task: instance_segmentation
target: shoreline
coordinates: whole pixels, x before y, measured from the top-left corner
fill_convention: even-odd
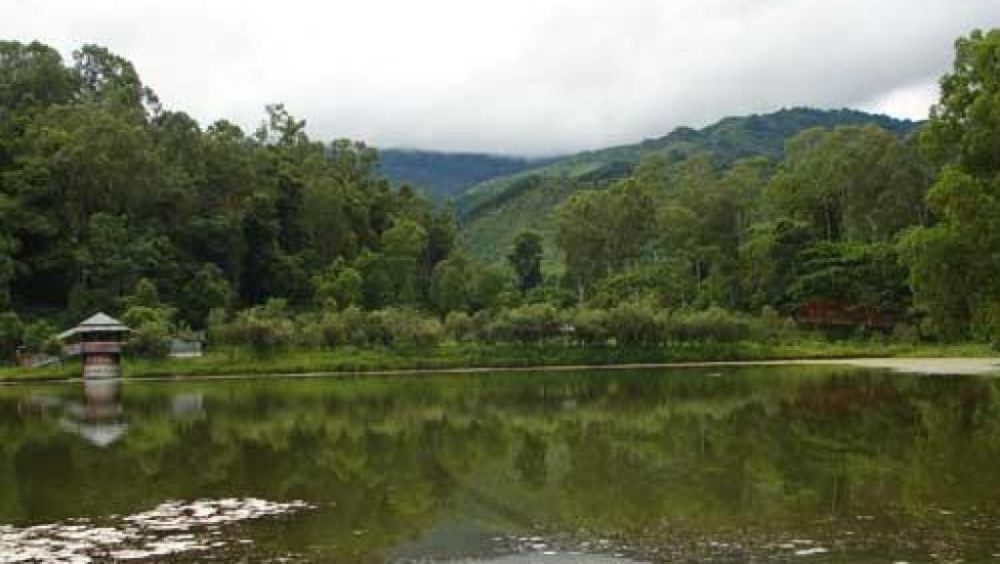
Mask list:
[[[221,381],[280,378],[292,379],[379,376],[401,376],[475,374],[492,373],[596,371],[684,369],[693,368],[771,366],[846,366],[859,368],[884,369],[899,373],[926,375],[963,375],[1000,376],[1000,357],[892,357],[856,357],[698,361],[600,364],[550,364],[515,366],[484,366],[355,370],[336,370],[301,372],[257,372],[205,374],[143,375],[123,376],[121,380],[156,382],[199,381]],[[31,384],[60,384],[80,382],[80,377],[60,375],[17,377],[0,379],[0,386],[9,386]]]

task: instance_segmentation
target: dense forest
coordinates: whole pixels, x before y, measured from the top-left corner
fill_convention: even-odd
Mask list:
[[[493,193],[479,185],[466,195],[461,235],[451,206],[434,206],[408,184],[395,184],[381,174],[377,151],[358,141],[312,141],[303,122],[279,104],[268,106],[259,127],[250,133],[225,120],[203,126],[183,112],[167,109],[128,61],[98,46],[83,46],[67,63],[55,49],[38,43],[0,42],[0,312],[0,353],[8,357],[18,345],[41,348],[56,328],[97,310],[125,316],[152,352],[169,332],[206,328],[224,343],[285,343],[280,333],[312,335],[301,344],[390,343],[401,334],[417,342],[447,332],[458,339],[537,341],[567,336],[574,342],[660,343],[700,336],[744,338],[754,319],[775,319],[840,335],[883,333],[909,340],[996,340],[1000,332],[1000,29],[958,39],[954,69],[941,80],[941,97],[925,124],[866,118],[858,112],[797,113],[775,133],[775,122],[757,117],[725,120],[710,131],[681,130],[663,139],[612,152],[601,166],[588,168],[585,156],[545,164],[555,169],[580,165],[579,174],[518,174]],[[501,213],[505,206],[530,192],[548,198],[540,232],[526,230],[493,240],[489,259],[461,247],[473,219]],[[834,122],[794,125],[799,116]]]
[[[779,162],[784,158],[786,145],[795,136],[809,129],[831,129],[836,127],[873,125],[902,137],[912,134],[918,123],[852,110],[822,110],[810,108],[792,108],[764,114],[727,118],[698,130],[682,126],[663,137],[634,144],[574,154],[509,175],[496,177],[469,187],[457,198],[455,203],[462,229],[462,244],[474,258],[487,262],[498,259],[495,247],[510,245],[519,231],[526,229],[536,230],[544,234],[548,269],[561,267],[555,240],[555,208],[573,194],[582,190],[606,187],[633,174],[641,161],[651,159],[673,164],[695,157],[710,157],[714,168],[727,169],[736,161],[761,157],[773,163]]]

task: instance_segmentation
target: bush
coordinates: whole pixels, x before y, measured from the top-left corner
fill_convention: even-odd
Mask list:
[[[662,328],[652,304],[640,302],[624,302],[607,311],[606,318],[607,331],[614,337],[619,345],[649,345],[659,343],[662,339]]]
[[[573,312],[570,319],[573,330],[574,339],[583,344],[596,344],[606,342],[610,335],[608,328],[608,315],[606,311],[598,309],[580,308]]]
[[[496,342],[492,333],[492,325],[495,319],[494,311],[489,310],[481,310],[472,315],[470,319],[472,324],[473,340],[483,343],[492,343]]]
[[[36,352],[48,352],[51,348],[51,344],[58,332],[57,328],[49,322],[44,320],[38,320],[24,327],[23,336],[23,344],[29,351]]]
[[[715,307],[705,310],[701,311],[677,313],[670,317],[667,330],[669,339],[675,341],[712,342],[735,342],[749,338],[751,334],[751,324],[744,316]]]
[[[294,333],[292,341],[296,347],[307,348],[317,348],[323,345],[322,332],[322,314],[313,312],[297,315],[293,321]]]
[[[270,300],[267,304],[243,310],[237,313],[234,320],[219,331],[222,340],[228,344],[247,346],[256,352],[263,353],[272,352],[286,347],[292,343],[295,335],[295,326],[288,317],[284,300]]]
[[[919,333],[916,326],[906,323],[898,323],[893,328],[891,339],[892,343],[903,344],[915,344],[919,343],[920,339]]]
[[[772,343],[785,343],[798,340],[801,336],[801,332],[793,319],[781,316],[775,309],[769,306],[764,306],[759,317],[750,320],[750,339]]]
[[[330,312],[323,315],[319,321],[320,341],[323,345],[329,347],[349,344],[350,330],[343,315]]]
[[[473,318],[464,312],[456,311],[452,311],[447,315],[444,325],[444,332],[447,337],[457,342],[471,341],[476,339],[476,326]]]
[[[17,348],[21,344],[24,331],[24,326],[17,314],[13,312],[0,313],[0,359],[7,360],[12,359]]]
[[[494,324],[494,330],[498,340],[517,341],[523,343],[533,343],[559,336],[562,325],[559,313],[554,306],[546,303],[526,305],[505,311]]]
[[[344,342],[357,346],[363,346],[371,343],[373,339],[369,334],[372,330],[369,326],[369,315],[356,306],[352,306],[343,310],[339,316],[340,323],[344,330]]]
[[[166,323],[155,321],[147,321],[134,328],[128,342],[128,353],[139,357],[156,359],[166,357],[170,348],[170,334],[169,327]]]
[[[372,313],[372,316],[379,319],[387,337],[384,344],[403,344],[424,347],[436,345],[444,334],[441,324],[437,319],[425,316],[414,310],[393,308]]]

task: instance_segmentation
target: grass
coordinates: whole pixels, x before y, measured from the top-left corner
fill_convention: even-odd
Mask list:
[[[331,372],[349,372],[584,365],[600,365],[714,361],[812,359],[862,357],[967,357],[996,355],[987,345],[972,344],[952,345],[908,345],[859,342],[805,342],[793,344],[770,344],[755,342],[691,344],[663,347],[570,346],[557,344],[527,345],[503,344],[498,345],[451,343],[425,348],[408,347],[362,348],[347,347],[327,350],[289,350],[266,354],[256,354],[249,350],[237,348],[213,351],[200,358],[151,360],[127,358],[123,364],[123,375],[130,378],[188,376],[251,375]],[[81,371],[76,361],[64,365],[31,369],[9,367],[0,369],[0,380],[50,380],[76,377]]]

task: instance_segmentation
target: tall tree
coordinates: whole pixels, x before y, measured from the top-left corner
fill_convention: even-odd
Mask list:
[[[922,139],[927,152],[944,165],[944,170],[928,195],[927,202],[937,221],[933,226],[915,228],[902,239],[902,249],[911,270],[911,282],[917,303],[926,309],[939,334],[946,338],[957,338],[968,334],[991,335],[994,342],[1000,342],[1000,29],[984,33],[978,30],[956,42],[956,54],[952,72],[941,79],[941,99],[932,109],[930,121]]]
[[[517,287],[523,294],[538,286],[542,282],[541,261],[543,254],[542,235],[534,230],[523,230],[515,237],[512,248],[507,258],[513,269],[517,278]]]

